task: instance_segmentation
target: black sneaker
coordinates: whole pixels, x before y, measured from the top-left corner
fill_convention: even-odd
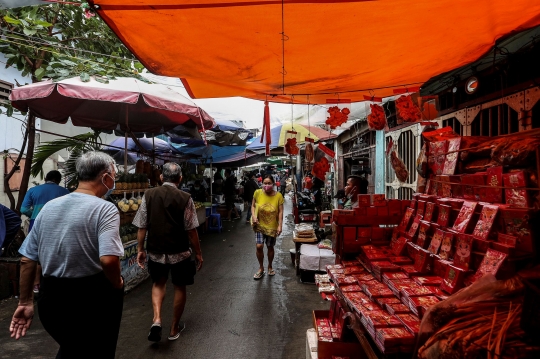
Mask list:
[[[162,333],[162,329],[161,324],[153,324],[148,335],[148,340],[154,342],[159,342],[161,339]]]

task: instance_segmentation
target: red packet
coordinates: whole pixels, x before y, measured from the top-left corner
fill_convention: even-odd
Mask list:
[[[525,173],[524,171],[519,171],[506,174],[503,174],[504,187],[513,187],[511,188],[506,188],[505,191],[506,203],[514,207],[525,208],[530,207],[530,202],[528,194],[525,189],[514,189],[521,187],[525,188],[527,184]]]
[[[453,175],[449,176],[451,184],[450,183],[453,198],[457,198],[462,199],[463,197],[463,191],[461,181],[461,176],[459,175]]]
[[[424,248],[428,247],[429,243],[429,241],[428,237],[430,234],[430,230],[431,226],[430,222],[421,220],[420,223],[418,233],[418,237],[416,243],[419,247]]]
[[[422,248],[420,248],[417,253],[415,260],[414,267],[416,271],[422,273],[426,273],[431,271],[432,261],[431,253],[426,250]]]
[[[404,237],[399,237],[394,241],[392,241],[390,245],[391,251],[395,256],[402,256],[406,251],[406,245],[408,241],[408,239]]]
[[[504,226],[504,232],[508,235],[513,236],[517,238],[516,245],[516,251],[525,254],[535,254],[535,248],[533,238],[531,233],[529,221],[530,217],[530,211],[525,209],[500,208],[500,213]]]
[[[445,197],[452,197],[452,188],[450,182],[450,177],[447,175],[440,175],[442,176],[438,176],[438,178],[440,182],[440,196]]]
[[[457,164],[458,158],[459,153],[454,151],[458,151],[460,149],[461,137],[456,138],[448,139],[447,152],[442,174],[447,175],[452,175],[455,173],[455,169]]]
[[[412,218],[413,218],[415,213],[415,209],[411,208],[407,208],[401,222],[399,226],[402,231],[407,231],[409,228],[410,223]]]
[[[487,240],[491,231],[496,216],[498,212],[499,207],[495,205],[490,205],[484,204],[481,212],[480,217],[473,231],[473,236],[480,239]]]
[[[448,232],[444,232],[441,244],[439,255],[440,258],[444,260],[448,260],[453,257],[453,241],[454,237],[453,233]]]
[[[470,269],[471,255],[473,241],[473,237],[469,235],[465,234],[459,234],[456,244],[456,249],[454,255],[454,261],[453,265],[466,271]]]
[[[446,260],[441,259],[437,259],[435,260],[434,261],[433,270],[433,274],[436,276],[440,277],[444,277],[445,274],[448,266],[452,264],[451,262]]]
[[[487,174],[486,185],[496,187],[503,187],[503,166],[497,166],[495,167],[491,167],[487,169]],[[502,188],[495,188],[491,189],[486,187],[485,192],[485,201],[492,203],[502,203]]]
[[[486,201],[486,187],[482,187],[486,185],[487,176],[487,172],[479,172],[475,174],[474,173],[475,178],[474,179],[476,186],[474,189],[475,197],[480,201]]]
[[[466,273],[463,269],[455,267],[456,266],[449,265],[446,272],[441,285],[441,289],[445,291],[450,294],[453,294],[463,286],[463,281]]]
[[[436,213],[434,213],[436,209],[437,208],[435,203],[431,202],[427,202],[429,203],[426,203],[426,208],[424,214],[424,220],[425,220],[431,223],[433,218],[436,218]]]
[[[415,217],[413,222],[407,234],[410,239],[411,237],[411,239],[415,237],[419,227],[420,221],[421,219],[422,221],[422,216],[417,214]]]
[[[431,179],[427,179],[427,180],[424,192],[426,194],[431,194],[432,190],[432,184],[433,186]]]
[[[443,173],[444,166],[446,158],[446,154],[448,147],[448,143],[445,139],[444,141],[430,142],[429,149],[428,164],[431,170],[434,175],[439,175]]]
[[[414,199],[410,201],[409,209],[410,208],[411,208],[415,210],[416,210],[417,206],[417,202],[418,200],[416,199]]]
[[[433,254],[437,254],[442,243],[444,233],[441,229],[437,229],[434,234],[432,238],[431,242],[428,248],[428,251]]]
[[[469,226],[472,216],[477,205],[477,202],[465,201],[453,225],[452,229],[460,233],[465,233]]]
[[[369,207],[371,204],[371,196],[368,194],[359,194],[358,197],[358,202],[357,202],[359,207]]]
[[[512,247],[516,248],[517,239],[518,238],[514,236],[501,233],[498,233],[497,236],[497,242]]]
[[[435,276],[415,276],[413,278],[416,283],[420,285],[437,286],[441,284],[443,279],[441,278],[443,277]]]
[[[439,211],[437,222],[441,227],[447,227],[450,219],[450,215],[451,207],[447,205],[443,205],[441,204],[437,207],[439,208],[438,213]]]
[[[480,184],[483,185],[483,177],[470,174],[466,174],[461,176],[462,190],[463,194],[463,198],[466,200],[478,201],[479,199],[476,195],[475,191],[476,185]],[[478,181],[482,181],[482,183],[478,183]]]
[[[415,212],[419,215],[424,216],[424,214],[426,203],[425,201],[420,200],[418,201],[417,202],[417,212]]]
[[[488,249],[476,273],[475,272],[474,279],[470,282],[473,282],[488,274],[492,274],[496,276],[499,269],[507,257],[507,254],[492,249]]]

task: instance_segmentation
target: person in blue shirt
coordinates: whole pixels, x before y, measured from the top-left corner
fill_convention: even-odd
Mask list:
[[[37,216],[45,204],[51,200],[69,194],[69,190],[58,185],[61,181],[62,177],[59,171],[54,170],[47,173],[44,184],[34,187],[29,189],[25,196],[21,209],[21,212],[30,218],[30,223],[29,230],[31,230]]]
[[[2,252],[2,248],[7,246],[13,239],[17,233],[20,228],[21,224],[21,219],[15,212],[4,206],[0,204],[0,255]]]
[[[21,207],[21,213],[30,218],[29,233],[34,225],[34,221],[45,204],[50,201],[59,197],[61,197],[70,193],[66,188],[59,186],[62,178],[61,174],[58,170],[54,170],[47,173],[44,184],[31,188],[30,188],[26,194]],[[34,293],[38,293],[40,284],[41,274],[41,267],[38,263],[34,286]]]

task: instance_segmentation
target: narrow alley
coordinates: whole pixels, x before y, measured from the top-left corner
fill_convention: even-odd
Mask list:
[[[188,287],[188,297],[183,319],[186,323],[186,328],[178,341],[168,342],[165,337],[156,346],[146,340],[152,317],[152,311],[150,299],[151,281],[147,280],[125,296],[122,321],[116,355],[117,359],[154,358],[202,358],[206,359],[219,358],[241,359],[262,358],[272,359],[287,358],[305,358],[306,329],[312,328],[312,310],[327,309],[329,305],[321,299],[315,286],[301,283],[293,270],[289,250],[295,246],[292,240],[292,228],[291,201],[287,199],[285,203],[285,221],[284,232],[278,239],[274,264],[277,274],[273,277],[266,276],[257,282],[252,278],[258,267],[255,252],[254,234],[249,224],[245,224],[245,213],[239,221],[223,222],[223,233],[206,233],[201,236],[204,262],[203,268],[196,276],[195,285]],[[18,300],[12,298],[2,302],[0,306],[0,340],[2,347],[0,358],[54,358],[58,349],[57,344],[44,330],[36,313],[32,326],[26,337],[18,341],[9,338],[9,324]],[[164,303],[164,318],[172,318],[172,290],[169,291]],[[86,323],[77,323],[77,313],[73,313],[73,330]],[[169,321],[164,319],[164,332],[168,331]],[[168,289],[172,289],[170,281]]]

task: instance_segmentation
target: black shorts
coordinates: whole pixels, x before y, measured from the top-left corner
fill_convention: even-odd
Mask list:
[[[148,260],[148,269],[153,283],[160,281],[164,279],[168,279],[169,270],[171,272],[172,284],[179,286],[194,285],[194,277],[196,273],[196,263],[190,259],[192,258],[187,258],[186,260],[173,264],[164,264]]]
[[[235,200],[234,196],[229,196],[225,197],[225,202],[227,210],[230,210],[234,208],[235,204],[234,200]]]

